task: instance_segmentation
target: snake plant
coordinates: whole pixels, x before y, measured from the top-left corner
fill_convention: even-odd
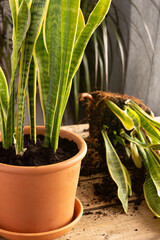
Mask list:
[[[129,147],[132,158],[137,168],[141,168],[143,163],[146,170],[146,178],[143,186],[144,196],[147,203],[152,212],[158,217],[160,217],[160,151],[160,123],[147,113],[139,107],[136,103],[131,100],[127,100],[124,106],[124,109],[119,108],[116,104],[109,100],[107,101],[107,105],[112,112],[116,115],[121,122],[123,127],[118,132],[114,133],[114,139],[109,139],[109,135],[107,131],[109,128],[109,126],[104,126],[104,130],[102,130],[102,134],[104,139],[106,150],[106,160],[109,171],[112,178],[118,186],[118,196],[124,208],[125,212],[127,212],[128,204],[128,196],[131,196],[132,194],[131,180],[128,171],[122,163],[116,151],[116,146],[113,144],[118,141],[120,143],[125,147],[130,143]]]
[[[36,141],[36,104],[35,100],[36,92],[36,83],[38,78],[38,83],[42,108],[43,109],[45,128],[45,134],[44,143],[45,147],[51,146],[55,152],[58,146],[59,133],[63,115],[70,92],[73,78],[81,62],[85,48],[91,36],[95,30],[103,20],[109,9],[111,0],[99,0],[90,15],[86,24],[80,6],[80,0],[9,0],[13,24],[13,49],[11,59],[12,72],[9,89],[8,88],[6,78],[1,67],[0,70],[0,125],[3,147],[7,150],[13,143],[14,134],[16,137],[16,154],[23,154],[23,150],[24,132],[23,134],[26,97],[28,100],[28,105],[30,117],[31,134],[30,135],[32,140]],[[18,76],[18,91],[17,100],[15,98],[15,84]],[[17,101],[17,109],[15,110],[15,102]],[[15,113],[16,111],[16,125],[15,122]],[[15,125],[16,127],[16,135],[15,132]]]

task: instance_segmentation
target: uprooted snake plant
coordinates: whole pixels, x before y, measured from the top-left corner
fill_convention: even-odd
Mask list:
[[[9,89],[7,83],[3,70],[0,67],[0,128],[3,146],[7,150],[13,143],[13,138],[15,131],[15,113],[16,111],[16,154],[23,154],[23,145],[24,133],[23,133],[25,109],[26,98],[28,99],[28,103],[31,131],[30,135],[32,140],[36,141],[36,84],[37,78],[39,87],[41,103],[44,115],[45,131],[44,143],[46,148],[50,146],[56,151],[58,144],[60,125],[70,92],[73,77],[77,70],[81,62],[85,48],[92,34],[98,26],[103,20],[109,9],[111,0],[99,0],[90,15],[86,24],[84,20],[83,14],[80,8],[80,0],[9,0],[13,24],[13,49],[11,59],[12,72]],[[18,74],[18,91],[17,100],[15,98],[15,94],[16,78]],[[15,104],[17,102],[17,110],[15,111]]]
[[[159,152],[160,148],[160,123],[156,119],[149,115],[143,110],[132,100],[127,100],[124,105],[124,109],[119,108],[116,104],[109,100],[106,103],[109,108],[118,118],[121,122],[123,127],[113,134],[115,138],[111,141],[107,132],[110,126],[104,126],[104,130],[102,130],[102,134],[104,139],[106,151],[106,160],[109,171],[112,178],[118,186],[118,196],[123,206],[125,212],[127,212],[128,206],[128,196],[132,196],[132,188],[131,179],[129,173],[126,168],[122,163],[116,151],[116,145],[117,141],[125,147],[123,148],[128,148],[129,143],[129,150],[135,165],[137,168],[141,168],[143,163],[146,170],[146,178],[143,186],[144,196],[147,203],[152,212],[158,217],[160,217],[160,156]]]

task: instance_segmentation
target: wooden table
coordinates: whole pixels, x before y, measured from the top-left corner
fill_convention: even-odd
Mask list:
[[[103,181],[104,175],[97,174],[90,177],[80,177],[79,184],[77,192],[77,196],[81,201],[83,205],[84,209],[84,213],[79,223],[67,234],[57,239],[60,240],[160,240],[160,219],[156,218],[148,208],[144,200],[141,205],[135,208],[136,197],[134,196],[129,199],[129,205],[128,214],[126,215],[123,210],[121,205],[115,202],[105,203],[107,202],[99,201],[98,197],[94,195],[94,184],[99,183]],[[83,129],[88,129],[88,124],[78,126],[70,126],[65,128],[69,129],[79,134],[84,138],[89,134]],[[5,239],[0,237],[0,240],[4,240]]]

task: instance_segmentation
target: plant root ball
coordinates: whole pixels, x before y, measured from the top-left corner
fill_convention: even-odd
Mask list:
[[[100,91],[96,91],[91,93],[89,98],[90,100],[92,96],[92,100],[88,101],[87,104],[86,110],[88,114],[89,128],[90,137],[101,138],[101,131],[103,127],[103,125],[107,125],[109,127],[108,134],[111,135],[113,131],[118,131],[122,126],[121,122],[120,121],[107,106],[106,103],[109,100],[113,101],[116,104],[121,108],[123,109],[126,100],[130,99],[137,103],[141,108],[149,114],[151,114],[151,110],[141,101],[137,98],[132,96],[124,95],[117,93],[106,92]],[[84,96],[87,97],[87,95]]]

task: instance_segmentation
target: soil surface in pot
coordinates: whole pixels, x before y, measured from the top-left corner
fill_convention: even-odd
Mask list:
[[[59,146],[55,154],[52,148],[44,148],[43,144],[44,142],[44,136],[40,135],[37,136],[37,141],[35,145],[34,142],[30,140],[30,136],[29,135],[25,135],[24,140],[24,148],[26,148],[26,150],[23,155],[24,156],[16,155],[14,146],[10,147],[7,151],[2,147],[2,143],[0,143],[0,162],[3,163],[11,165],[22,166],[40,166],[58,163],[68,159],[72,157],[78,153],[78,149],[76,143],[73,141],[69,141],[68,139],[62,138],[59,139]]]

